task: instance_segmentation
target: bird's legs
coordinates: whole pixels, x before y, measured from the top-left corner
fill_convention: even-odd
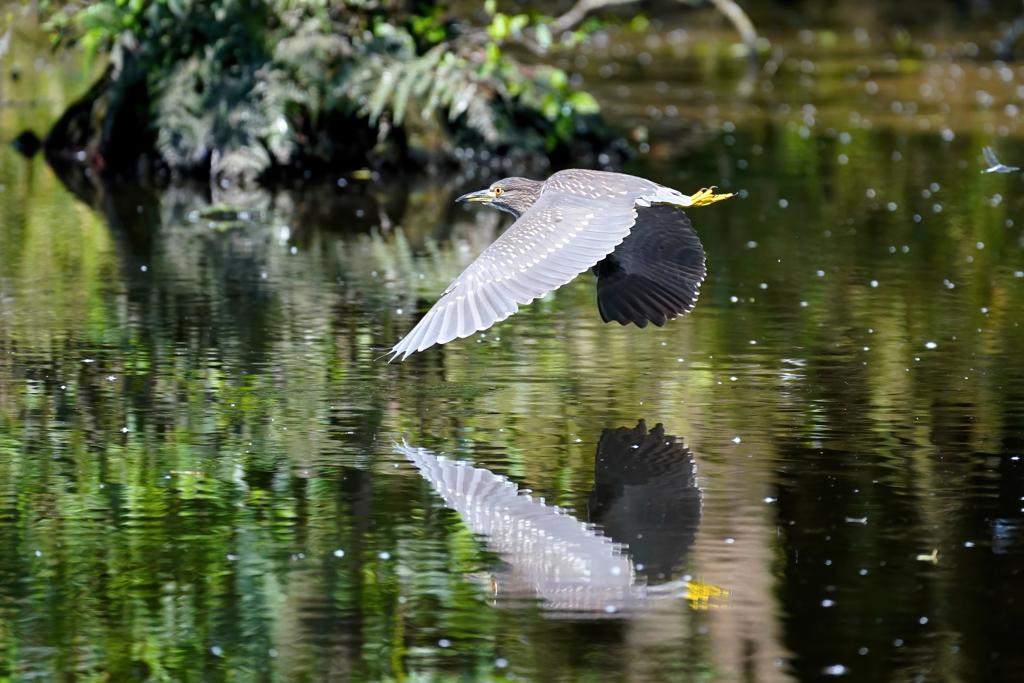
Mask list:
[[[690,198],[694,207],[708,205],[732,197],[733,193],[719,194],[715,194],[713,185],[711,188],[705,188],[692,195]]]

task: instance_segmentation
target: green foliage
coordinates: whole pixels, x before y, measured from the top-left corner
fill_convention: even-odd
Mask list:
[[[173,168],[199,168],[217,151],[260,148],[263,170],[274,164],[286,166],[306,156],[330,163],[352,129],[339,130],[330,123],[338,117],[370,127],[440,122],[449,140],[488,147],[513,147],[526,154],[541,153],[572,141],[579,117],[597,114],[597,102],[588,94],[571,92],[564,72],[542,65],[523,65],[502,49],[507,43],[527,41],[544,49],[557,47],[543,19],[492,12],[490,25],[476,29],[463,25],[455,31],[443,5],[423,2],[408,16],[355,0],[334,3],[328,0],[99,0],[77,10],[70,4],[51,13],[47,26],[59,43],[80,45],[90,59],[107,52],[145,79],[151,102],[150,124],[155,128],[158,151]]]

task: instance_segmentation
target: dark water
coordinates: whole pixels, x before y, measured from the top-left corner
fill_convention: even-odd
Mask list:
[[[715,182],[744,196],[689,212],[707,250],[709,274],[695,312],[658,330],[601,324],[588,274],[486,332],[390,365],[374,359],[412,327],[429,303],[508,222],[503,215],[452,204],[454,195],[489,183],[489,177],[333,182],[227,198],[246,211],[212,208],[209,187],[64,186],[41,160],[27,162],[5,148],[0,165],[0,680],[413,680],[660,681],[849,679],[911,681],[1024,680],[1024,360],[1024,222],[1020,175],[981,175],[980,149],[991,143],[1006,164],[1024,159],[1012,105],[1019,74],[957,77],[940,58],[897,73],[876,57],[869,76],[856,75],[857,56],[831,61],[831,80],[783,61],[774,90],[740,98],[730,82],[713,91],[670,70],[639,81],[590,74],[622,127],[645,127],[651,150],[627,169],[689,192]],[[949,112],[919,94],[928,79],[954,81]],[[35,101],[5,118],[5,136],[34,116],[60,107]],[[918,113],[892,108],[902,93]],[[995,103],[980,107],[977,91],[994,92]]]

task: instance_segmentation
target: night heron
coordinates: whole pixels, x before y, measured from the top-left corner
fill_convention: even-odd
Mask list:
[[[649,321],[659,326],[692,310],[706,272],[704,250],[682,207],[703,206],[732,196],[705,189],[690,196],[645,179],[618,173],[573,169],[554,173],[545,183],[516,177],[499,180],[485,190],[464,195],[456,201],[485,203],[513,214],[517,220],[452,283],[410,333],[391,349],[391,360],[486,329],[516,312],[520,304],[525,305],[572,280],[580,273],[592,268],[597,276],[598,305],[603,320],[646,327]]]

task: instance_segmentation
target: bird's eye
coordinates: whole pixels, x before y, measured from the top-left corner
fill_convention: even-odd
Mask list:
[[[503,192],[502,188],[498,187],[494,187],[494,192],[495,196],[500,196]]]

